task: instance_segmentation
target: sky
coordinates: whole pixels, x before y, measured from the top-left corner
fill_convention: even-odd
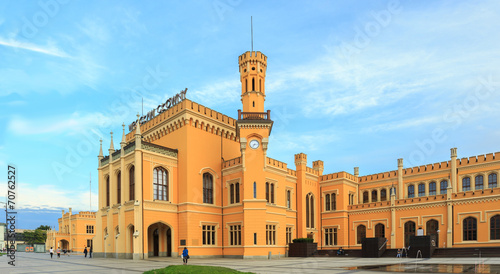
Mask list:
[[[118,148],[122,132],[122,124],[130,124],[141,109],[149,110],[187,87],[187,98],[234,118],[241,107],[237,57],[251,48],[250,16],[253,18],[253,49],[268,55],[265,108],[270,110],[274,123],[267,156],[282,161],[294,168],[294,153],[307,153],[309,167],[315,159],[324,161],[324,174],[342,171],[352,172],[358,166],[362,176],[397,169],[397,158],[403,158],[405,168],[450,160],[450,148],[457,147],[459,158],[500,151],[500,65],[500,19],[500,2],[496,1],[265,1],[224,0],[174,1],[84,1],[50,0],[33,1],[7,0],[0,7],[0,186],[0,201],[6,201],[8,164],[15,164],[18,170],[18,203],[20,210],[17,228],[33,229],[42,224],[56,226],[62,211],[72,207],[73,211],[97,210],[97,157],[101,137],[105,154],[110,145],[110,131],[114,132],[114,145]]]

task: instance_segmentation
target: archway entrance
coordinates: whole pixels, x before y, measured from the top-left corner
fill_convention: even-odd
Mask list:
[[[415,222],[411,221],[409,221],[405,223],[404,227],[405,243],[405,247],[408,247],[410,244],[410,236],[415,236],[415,229],[416,227]]]
[[[149,226],[148,231],[148,257],[158,256],[159,257],[171,257],[172,249],[172,229],[167,225],[163,223],[158,222],[153,224]]]
[[[69,250],[69,242],[66,240],[60,240],[60,242],[59,246],[61,250]]]
[[[439,224],[437,220],[432,219],[432,220],[427,221],[426,226],[426,235],[436,235],[436,240],[435,244],[437,248],[439,244],[439,236],[438,232],[439,228]]]

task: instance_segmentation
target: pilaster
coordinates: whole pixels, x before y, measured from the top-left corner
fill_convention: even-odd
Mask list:
[[[399,158],[398,161],[398,195],[399,199],[403,199],[405,197],[404,194],[403,175],[403,158]]]

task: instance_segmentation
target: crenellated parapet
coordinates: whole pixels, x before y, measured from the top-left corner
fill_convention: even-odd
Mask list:
[[[295,165],[298,166],[303,166],[307,165],[307,155],[303,153],[298,153],[300,154],[295,154]]]

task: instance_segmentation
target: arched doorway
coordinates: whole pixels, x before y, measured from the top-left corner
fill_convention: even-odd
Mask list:
[[[158,256],[159,257],[168,257],[172,256],[172,231],[171,227],[162,222],[158,222],[153,224],[149,226],[148,231],[148,247],[147,249],[148,253],[148,257]]]
[[[59,248],[62,250],[69,250],[69,242],[66,240],[60,240],[59,244]]]
[[[133,226],[132,224],[127,227],[126,244],[126,258],[129,259],[133,259],[134,249],[134,231],[135,233],[134,224]]]
[[[405,247],[408,247],[410,243],[410,236],[415,236],[415,229],[416,227],[415,222],[411,221],[409,221],[405,223],[404,228],[405,241],[404,243]]]
[[[439,232],[438,234],[439,226],[439,222],[436,220],[432,219],[432,220],[427,221],[426,226],[426,235],[436,235],[435,246],[438,247],[439,241]]]

